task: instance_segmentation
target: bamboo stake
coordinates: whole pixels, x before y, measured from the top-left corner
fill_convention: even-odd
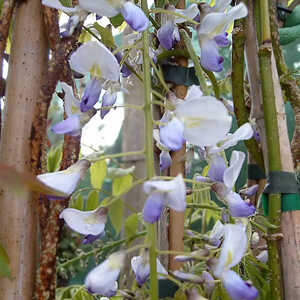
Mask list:
[[[184,212],[177,212],[171,209],[170,208],[169,219],[169,251],[184,251],[184,216],[185,216]],[[184,177],[185,171],[185,163],[183,159],[186,152],[186,148],[185,145],[179,150],[171,153],[172,160],[172,164],[170,168],[170,176],[176,176],[181,173]],[[187,93],[187,87],[183,85],[179,85],[174,87],[175,93],[178,98],[184,99]],[[173,271],[181,268],[183,264],[173,259],[174,256],[170,255],[169,260],[169,269]],[[178,65],[181,66],[187,67],[188,63],[187,58],[183,57],[179,57],[177,60]],[[185,9],[185,0],[179,0],[176,7],[180,9]],[[175,47],[181,49],[185,48],[184,44],[183,37],[181,37],[181,41]]]
[[[41,16],[41,2],[37,0],[19,2],[13,32],[13,36],[10,59],[10,64],[6,90],[6,99],[4,123],[0,147],[0,161],[10,165],[21,171],[30,171],[30,162],[31,158],[30,145],[31,129],[36,101],[45,71],[45,63],[47,59],[47,44],[43,28],[43,24]],[[0,239],[9,254],[12,273],[12,279],[0,279],[0,299],[19,300],[32,300],[36,265],[36,254],[37,230],[35,203],[30,191],[18,196],[13,192],[3,187],[0,197],[1,206],[0,215]]]

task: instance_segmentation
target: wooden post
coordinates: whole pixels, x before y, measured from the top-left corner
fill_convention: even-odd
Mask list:
[[[14,167],[19,170],[30,171],[30,165],[31,156],[30,145],[31,129],[36,102],[45,70],[47,59],[47,48],[46,37],[44,33],[41,11],[41,0],[31,0],[19,2],[13,30],[13,35],[6,89],[6,98],[4,118],[0,148],[0,162]],[[12,279],[0,278],[0,299],[19,300],[31,300],[33,293],[37,257],[36,253],[37,229],[36,209],[34,200],[30,192],[25,192],[20,196],[2,186],[0,192],[0,240],[9,254]]]
[[[185,212],[177,212],[170,209],[169,218],[169,251],[184,251],[184,240],[183,242],[184,234],[184,220]],[[185,171],[185,161],[182,159],[185,154],[186,150],[185,144],[180,150],[171,153],[172,160],[172,164],[170,168],[170,176],[177,176],[180,172],[184,177]],[[179,85],[174,88],[176,96],[181,99],[184,99],[187,93],[187,86]],[[183,264],[173,259],[172,254],[169,258],[169,269],[173,271],[181,268]],[[187,59],[183,57],[179,57],[177,60],[178,65],[181,66],[187,67],[188,63]],[[185,9],[185,0],[179,0],[176,7],[180,9]],[[176,46],[179,48],[183,48],[185,44],[182,37],[181,40]]]

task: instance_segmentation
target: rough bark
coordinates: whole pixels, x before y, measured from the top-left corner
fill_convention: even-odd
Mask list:
[[[0,147],[0,161],[22,171],[30,171],[30,160],[31,156],[30,147],[31,128],[33,121],[35,108],[41,84],[45,74],[45,63],[47,59],[47,44],[43,27],[41,11],[41,2],[37,0],[19,2],[14,25],[9,70],[6,89],[6,102],[4,116],[4,123]],[[12,274],[12,279],[0,278],[0,299],[21,300],[32,299],[36,266],[36,245],[37,239],[36,206],[33,196],[29,191],[19,196],[3,186],[0,197],[1,206],[0,215],[0,239],[7,251],[10,258],[10,263]]]

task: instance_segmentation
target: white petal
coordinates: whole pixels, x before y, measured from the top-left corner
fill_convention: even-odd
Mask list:
[[[71,56],[70,59],[70,68],[82,74],[88,74],[93,66],[96,65],[100,68],[101,77],[105,79],[114,81],[118,81],[120,76],[120,67],[118,62],[114,55],[105,47],[102,43],[94,41],[90,41],[80,46]]]
[[[159,191],[166,194],[165,195],[166,205],[173,209],[177,211],[184,211],[186,207],[186,187],[181,174],[177,175],[173,180],[167,181],[157,181],[153,180],[145,182],[143,186],[144,187],[144,191],[148,194],[154,191]]]
[[[168,275],[168,272],[167,271],[161,263],[159,259],[157,257],[157,273],[162,273],[160,274]],[[158,279],[165,279],[165,277],[160,275],[159,274]]]
[[[74,96],[72,87],[68,85],[68,84],[64,82],[60,82],[60,84],[62,88],[65,93],[64,101],[65,111],[67,116],[70,117],[71,115],[80,113],[80,100],[78,99]]]
[[[91,292],[110,297],[109,294],[110,292],[115,290],[116,286],[116,281],[119,276],[120,272],[120,269],[115,269],[111,268],[111,264],[109,260],[109,258],[102,263],[98,266],[91,270],[86,277],[85,282],[85,287]]]
[[[223,176],[223,180],[225,185],[228,189],[228,190],[232,190],[239,175],[245,158],[245,153],[244,153],[240,151],[233,151],[231,155],[230,161],[230,165],[225,171]]]
[[[190,19],[193,19],[198,15],[199,11],[197,4],[193,3],[195,4],[191,4],[188,8],[184,9],[175,9],[175,12],[185,16],[186,17]],[[186,22],[186,19],[184,18],[175,17],[174,23],[181,23]]]
[[[232,1],[233,0],[217,0],[215,5],[212,8],[214,12],[225,12],[226,8],[228,8]]]
[[[229,136],[221,146],[220,148],[223,150],[224,150],[230,147],[235,146],[238,142],[238,141],[251,139],[250,138],[253,136],[253,130],[251,125],[249,124],[251,123],[245,123],[234,132],[233,134],[229,135]]]
[[[77,6],[73,8],[74,7],[69,7],[63,6],[59,0],[42,0],[42,4],[49,7],[61,10],[66,13],[75,13],[80,11],[80,8]]]
[[[205,96],[191,101],[183,102],[176,107],[175,113],[180,120],[184,123],[184,138],[190,143],[199,146],[212,146],[222,140],[229,131],[231,126],[232,119],[223,103],[219,101],[215,98],[210,96]]]
[[[218,220],[215,224],[212,230],[209,235],[209,239],[210,243],[216,246],[219,246],[221,239],[224,235],[225,230],[225,226],[222,224],[220,220]]]
[[[84,175],[88,169],[90,165],[88,161],[83,159],[79,161],[65,170],[56,172],[41,174],[36,177],[45,184],[51,187],[63,192],[68,195],[72,194],[76,187],[79,181]]]
[[[267,263],[268,261],[268,251],[266,250],[264,250],[260,252],[256,257],[260,262]]]
[[[67,225],[73,230],[81,234],[86,235],[99,235],[104,231],[107,214],[107,208],[103,208],[98,209],[98,208],[92,211],[81,211],[76,209],[70,208],[65,209],[60,213],[60,218],[63,218]]]
[[[224,272],[225,272],[240,262],[245,253],[247,249],[248,242],[247,237],[244,226],[239,224],[226,224],[224,230],[225,232],[225,236],[220,256],[217,263],[214,267],[214,275],[217,277],[221,277]]]
[[[81,7],[87,11],[94,13],[95,13],[100,16],[112,17],[116,15],[120,12],[121,6],[122,1],[116,1],[96,0],[79,0],[79,3],[80,7]]]
[[[189,87],[187,93],[186,98],[185,96],[185,101],[191,101],[199,99],[203,94],[199,86],[193,85]]]

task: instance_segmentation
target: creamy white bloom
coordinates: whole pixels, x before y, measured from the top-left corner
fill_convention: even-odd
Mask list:
[[[107,218],[108,209],[105,207],[101,207],[91,211],[83,211],[72,208],[67,208],[62,211],[59,218],[63,218],[67,225],[73,230],[81,234],[86,235],[92,235],[96,236],[102,234],[104,231],[105,225]]]
[[[118,62],[114,55],[108,50],[106,46],[99,42],[93,41],[89,41],[78,48],[71,56],[69,61],[71,69],[77,72],[82,74],[86,74],[90,73],[94,76],[98,78],[102,78],[107,80],[118,81],[120,76],[120,67]]]

